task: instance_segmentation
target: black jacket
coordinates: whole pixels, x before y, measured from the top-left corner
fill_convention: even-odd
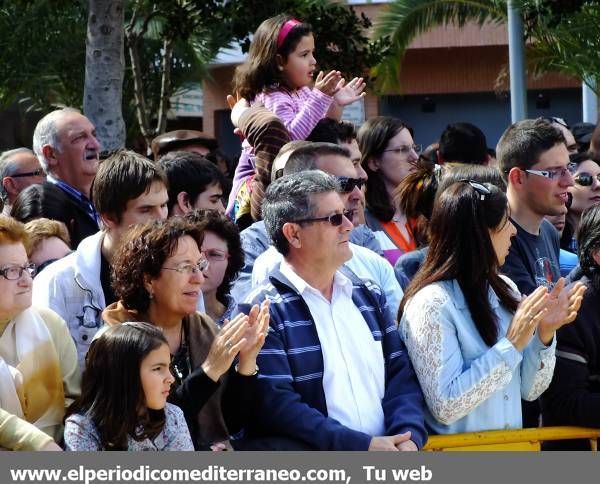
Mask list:
[[[570,425],[600,428],[600,288],[595,288],[587,277],[583,276],[580,280],[588,287],[576,320],[572,323],[564,326],[557,332],[557,350],[556,367],[551,385],[542,397],[543,426]],[[589,449],[588,441],[560,441],[545,444],[544,448],[550,450],[562,450]]]

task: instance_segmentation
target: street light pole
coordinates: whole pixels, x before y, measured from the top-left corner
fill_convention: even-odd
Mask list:
[[[509,61],[510,92],[511,108],[511,121],[514,123],[527,117],[526,104],[526,97],[527,89],[524,56],[524,31],[523,22],[520,9],[515,6],[514,0],[508,0],[508,27]]]

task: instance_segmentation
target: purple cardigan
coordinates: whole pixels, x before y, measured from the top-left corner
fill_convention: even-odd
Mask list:
[[[319,121],[325,117],[334,99],[317,89],[305,87],[294,91],[282,90],[273,90],[260,94],[253,100],[252,105],[261,104],[280,118],[289,133],[291,140],[305,140]],[[254,158],[250,144],[244,140],[242,153],[234,174],[232,190],[230,194],[226,211],[228,215],[232,215],[236,196],[242,182],[254,174]]]

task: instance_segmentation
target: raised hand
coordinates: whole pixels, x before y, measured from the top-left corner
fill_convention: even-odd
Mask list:
[[[518,351],[522,351],[529,342],[541,321],[548,311],[546,305],[549,297],[546,287],[540,286],[532,293],[521,301],[507,331],[506,337]]]
[[[546,306],[548,310],[540,322],[539,327],[539,336],[542,342],[547,345],[552,341],[555,332],[561,327],[574,321],[582,302],[584,293],[587,289],[585,285],[579,282],[567,287],[565,278],[560,278],[550,293]]]
[[[208,356],[202,365],[205,374],[214,381],[217,381],[231,366],[235,357],[246,342],[244,335],[249,324],[249,317],[243,314],[239,314],[229,322],[228,321],[215,338],[210,348]]]
[[[341,73],[338,71],[333,70],[326,74],[320,71],[316,78],[314,87],[317,89],[330,96],[334,96],[334,95],[339,89],[339,84],[342,80]]]
[[[266,336],[268,332],[270,319],[269,306],[269,301],[264,300],[259,309],[258,305],[254,305],[250,311],[248,316],[249,320],[248,326],[244,334],[245,343],[240,350],[238,371],[243,375],[251,375],[255,372],[256,366],[256,358],[265,341]]]
[[[362,98],[367,94],[364,91],[366,84],[363,78],[359,78],[355,77],[345,85],[343,78],[338,85],[338,89],[333,96],[336,103],[341,106],[345,106],[354,102]]]

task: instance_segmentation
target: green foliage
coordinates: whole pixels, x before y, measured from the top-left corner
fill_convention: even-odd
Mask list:
[[[505,2],[501,0],[396,0],[389,5],[376,22],[376,38],[389,42],[389,47],[384,53],[382,61],[372,70],[376,78],[376,86],[379,91],[387,91],[398,88],[398,75],[404,55],[412,41],[418,36],[436,26],[445,26],[450,24],[462,27],[468,22],[473,22],[481,26],[486,22],[502,22],[506,17],[506,9]]]
[[[173,40],[173,56],[171,62],[171,92],[189,81],[200,81],[207,73],[207,65],[222,47],[238,42],[247,50],[251,34],[263,20],[282,12],[288,12],[312,24],[315,33],[317,57],[321,70],[339,69],[348,77],[368,74],[368,69],[380,61],[386,40],[371,42],[365,34],[371,22],[345,5],[327,0],[271,0],[267,1],[245,0],[130,0],[126,2],[125,23],[129,24],[135,12],[134,31],[140,35],[139,50],[147,116],[151,119],[157,111],[160,100],[161,67],[163,42],[167,38]],[[85,65],[85,43],[87,24],[87,0],[0,0],[0,108],[23,96],[31,98],[36,108],[47,109],[56,103],[82,108]],[[129,54],[125,51],[127,65],[123,89],[123,113],[130,141],[140,133],[135,111],[135,97]]]
[[[354,9],[343,4],[324,0],[282,0],[258,3],[243,0],[230,3],[232,23],[232,38],[240,42],[245,53],[251,44],[249,33],[253,32],[263,20],[283,12],[290,14],[312,25],[315,38],[315,55],[320,69],[327,71],[332,69],[340,70],[347,79],[357,76],[368,77],[370,68],[380,62],[387,40],[370,41],[366,34],[372,23],[364,14],[357,15]]]
[[[522,9],[527,40],[527,58],[530,69],[538,74],[550,71],[559,71],[587,82],[592,81],[598,86],[600,79],[600,59],[598,55],[600,40],[598,33],[600,26],[600,6],[598,0],[515,0],[515,5]],[[410,44],[416,37],[434,27],[452,24],[460,27],[469,21],[481,25],[486,22],[505,22],[507,14],[507,0],[394,0],[376,24],[376,37],[382,39],[389,38],[390,46],[380,63],[373,71],[377,78],[376,86],[381,92],[398,88],[398,75],[404,55]]]
[[[596,1],[557,1],[523,0],[523,8],[528,36],[532,39],[527,55],[530,67],[537,74],[549,71],[557,71],[575,77],[588,83],[598,94],[600,85],[600,35],[600,4]]]
[[[46,107],[54,103],[62,103],[81,107],[83,96],[85,61],[85,42],[87,1],[81,0],[66,1],[62,0],[4,0],[0,7],[0,108],[5,106],[24,96],[30,97],[36,107]]]

